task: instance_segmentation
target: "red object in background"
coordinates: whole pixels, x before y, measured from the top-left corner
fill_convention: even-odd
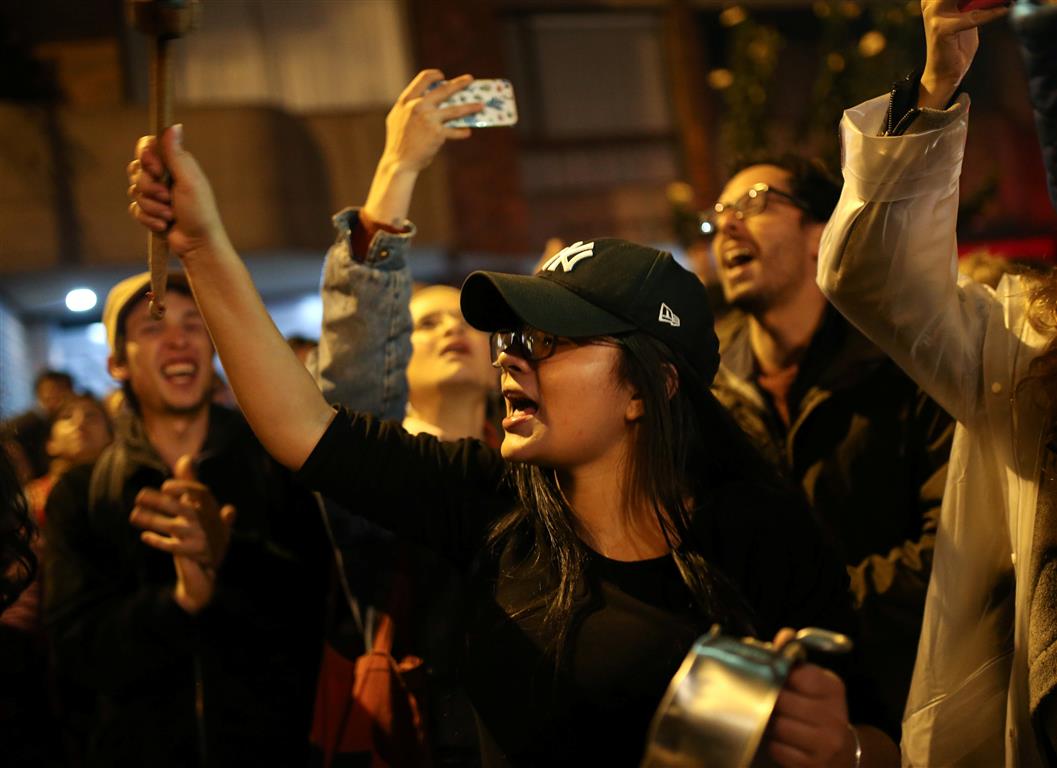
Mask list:
[[[960,258],[973,253],[983,252],[1002,258],[1053,263],[1057,262],[1057,235],[1049,236],[1042,235],[1032,237],[979,240],[960,242],[958,248]]]
[[[957,8],[961,11],[969,11],[1004,6],[1009,4],[1009,0],[959,0]]]

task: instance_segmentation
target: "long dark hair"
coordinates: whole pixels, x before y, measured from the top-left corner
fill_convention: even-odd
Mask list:
[[[694,519],[714,514],[714,502],[723,488],[742,478],[766,484],[774,473],[726,411],[712,396],[706,383],[664,343],[639,332],[609,339],[620,347],[621,354],[615,374],[641,396],[645,415],[636,423],[633,447],[624,479],[626,498],[653,510],[683,579],[703,615],[734,633],[753,634],[752,612],[735,587],[709,563],[707,542],[702,541]],[[587,551],[576,531],[573,518],[552,471],[532,464],[512,464],[510,470],[521,504],[496,524],[489,539],[494,547],[520,531],[532,536],[534,558],[547,556],[556,579],[553,589],[518,610],[518,615],[542,610],[556,656],[562,651],[572,619],[575,590],[584,573]]]
[[[5,448],[0,444],[0,613],[12,604],[36,576],[37,560],[31,545],[35,530],[21,485]]]

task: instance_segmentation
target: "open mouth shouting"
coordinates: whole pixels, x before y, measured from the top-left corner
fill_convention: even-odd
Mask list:
[[[722,265],[724,269],[731,271],[743,266],[753,261],[755,257],[750,249],[744,246],[730,247],[722,254]]]
[[[509,432],[513,431],[519,426],[528,422],[533,419],[538,411],[538,403],[527,396],[519,389],[505,387],[502,392],[506,405],[506,415],[502,422],[503,429]]]

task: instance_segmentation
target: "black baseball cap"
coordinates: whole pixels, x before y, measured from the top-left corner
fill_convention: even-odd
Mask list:
[[[615,335],[639,330],[661,341],[687,361],[706,384],[712,382],[719,363],[718,341],[705,289],[696,276],[679,265],[670,253],[619,239],[603,238],[573,243],[543,263],[538,273],[530,276],[476,270],[464,282],[461,295],[461,309],[469,325],[486,332],[512,330],[526,324],[552,334],[572,338]]]

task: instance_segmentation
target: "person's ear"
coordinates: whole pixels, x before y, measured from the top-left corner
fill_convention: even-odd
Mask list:
[[[645,412],[644,402],[640,394],[636,392],[628,402],[625,412],[625,422],[632,423],[641,419]]]
[[[678,371],[672,364],[665,364],[664,368],[665,374],[666,396],[670,400],[678,393],[680,384]]]
[[[629,401],[625,413],[625,420],[630,423],[637,421],[642,418],[645,413],[645,407],[643,399],[639,392],[635,392]],[[666,395],[669,400],[675,396],[679,389],[680,384],[678,372],[673,365],[667,364],[664,367]]]
[[[129,376],[128,367],[126,362],[119,362],[114,355],[109,355],[107,361],[107,368],[112,378],[120,382],[124,382],[128,380]]]

